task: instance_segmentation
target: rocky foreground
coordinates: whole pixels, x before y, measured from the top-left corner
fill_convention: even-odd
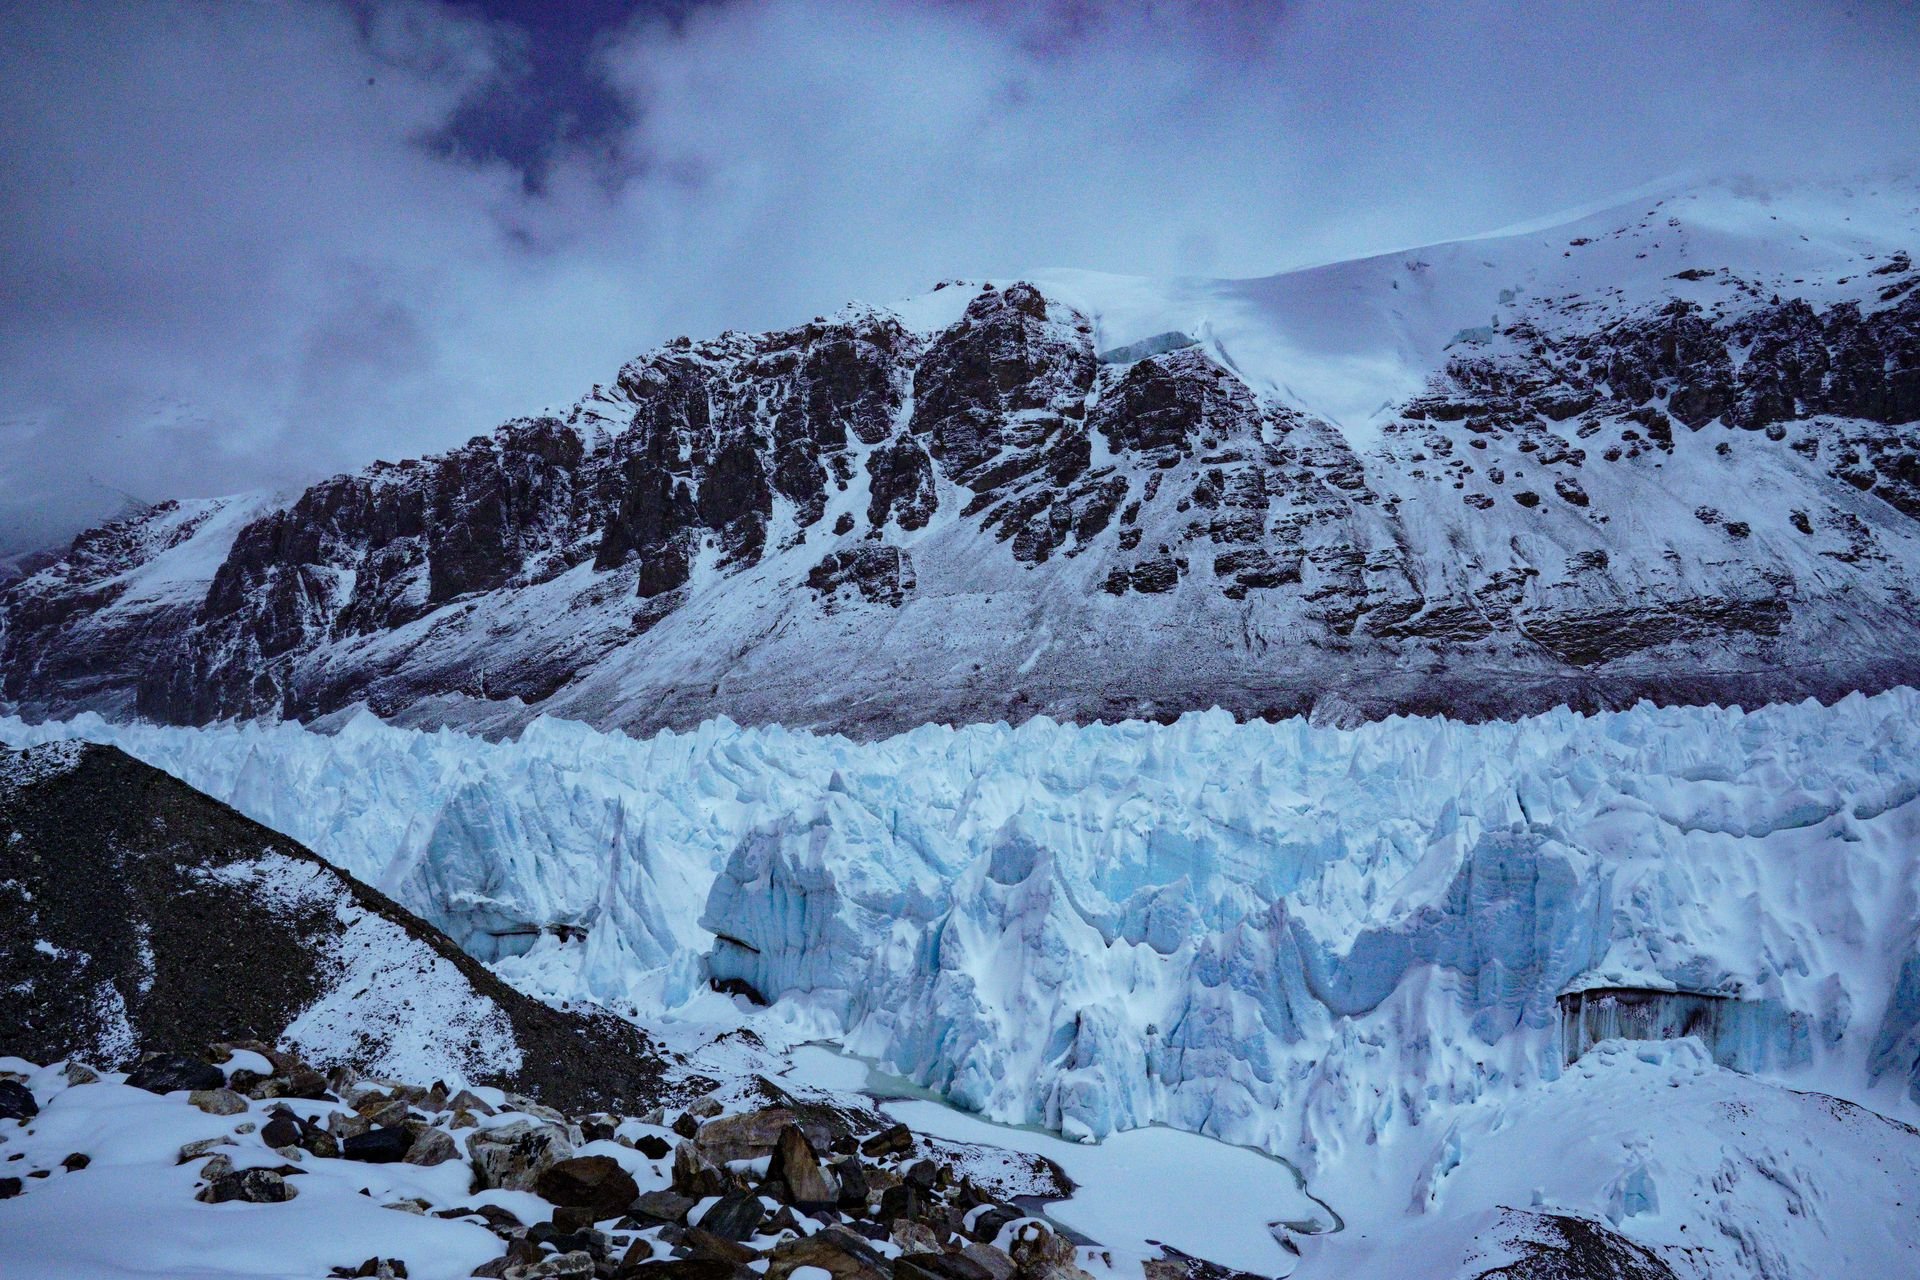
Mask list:
[[[173,1274],[316,1275],[416,1280],[465,1275],[517,1280],[1087,1280],[1115,1271],[1115,1255],[1046,1221],[1040,1207],[1074,1190],[1050,1161],[918,1135],[858,1102],[802,1100],[765,1078],[632,1117],[599,1112],[571,1116],[500,1089],[401,1082],[338,1068],[323,1074],[288,1051],[244,1041],[212,1045],[206,1054],[147,1054],[126,1073],[0,1057],[0,1200],[26,1199],[0,1208],[5,1254],[26,1275],[55,1274],[117,1254],[139,1271]],[[1476,1274],[1483,1280],[1670,1279],[1676,1274],[1655,1254],[1586,1219],[1507,1210],[1496,1233],[1504,1264]],[[1245,1275],[1163,1245],[1160,1257],[1137,1262],[1145,1280],[1253,1280]],[[143,1223],[142,1239],[103,1241],[91,1233],[119,1217]]]
[[[460,1274],[522,1280],[549,1277],[659,1277],[665,1280],[781,1279],[807,1267],[847,1280],[1086,1280],[1076,1243],[1011,1201],[1066,1195],[1065,1177],[1039,1157],[1004,1157],[918,1136],[875,1112],[802,1102],[761,1081],[772,1102],[754,1110],[728,1110],[713,1094],[635,1117],[599,1113],[571,1116],[499,1089],[410,1084],[338,1068],[323,1075],[294,1054],[257,1043],[217,1044],[208,1055],[150,1054],[127,1074],[101,1073],[76,1063],[35,1070],[20,1059],[5,1059],[0,1079],[0,1198],[37,1195],[88,1175],[97,1154],[84,1148],[55,1154],[56,1119],[100,1096],[142,1090],[165,1098],[176,1149],[175,1163],[191,1169],[192,1186],[156,1181],[147,1192],[155,1202],[188,1195],[199,1205],[291,1206],[313,1186],[349,1186],[388,1211],[473,1227],[442,1242],[447,1257],[472,1254],[483,1230],[494,1238],[491,1254]],[[333,1276],[411,1277],[443,1271],[444,1256],[339,1257],[326,1255]],[[1167,1278],[1218,1270],[1176,1257],[1149,1273]],[[395,1164],[430,1175],[396,1180],[375,1171]],[[181,1204],[155,1203],[154,1212],[193,1212]]]

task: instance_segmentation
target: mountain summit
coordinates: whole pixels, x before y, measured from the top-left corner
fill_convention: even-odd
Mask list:
[[[264,715],[312,720],[360,703],[391,719],[508,733],[542,712],[643,732],[719,716],[876,735],[931,721],[1153,718],[1217,704],[1245,717],[1305,713],[1341,723],[1406,711],[1504,717],[1552,706],[1782,699],[1920,682],[1920,412],[1920,186],[1891,182],[1768,192],[1724,184],[1636,202],[1552,226],[1241,281],[1148,281],[1069,272],[945,286],[892,308],[860,306],[782,332],[675,341],[630,363],[559,418],[518,419],[449,453],[330,478],[288,501],[255,496],[173,503],[99,529],[0,597],[0,698],[31,717],[93,710],[184,723]]]

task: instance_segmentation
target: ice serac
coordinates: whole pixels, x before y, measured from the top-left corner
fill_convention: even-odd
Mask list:
[[[263,715],[312,721],[363,704],[392,720],[510,734],[544,713],[641,733],[726,717],[878,736],[926,723],[1159,718],[1218,705],[1243,718],[1301,713],[1338,725],[1409,711],[1472,718],[1659,702],[1750,704],[1920,682],[1920,277],[1912,181],[1829,187],[1701,186],[1533,230],[1238,281],[1148,281],[1070,272],[946,286],[888,309],[858,305],[788,330],[672,342],[633,361],[559,417],[516,420],[449,453],[331,478],[290,499],[168,505],[88,534],[62,559],[0,590],[0,698],[33,718],[92,710],[189,724]]]
[[[988,1115],[1093,1136],[1160,1121],[1271,1149],[1312,1170],[1413,1129],[1437,1138],[1468,1103],[1555,1078],[1617,1038],[1699,1038],[1710,1060],[1910,1116],[1920,1055],[1912,946],[1920,921],[1920,694],[1902,689],[1834,704],[1549,714],[1506,724],[1403,718],[1348,730],[1193,713],[1169,725],[927,727],[877,743],[720,722],[640,740],[543,718],[512,742],[397,728],[361,715],[330,736],[283,724],[186,730],[84,719],[59,726],[0,721],[9,742],[79,734],[115,742],[298,838],[396,897],[530,990],[646,1012],[686,1008],[715,982],[772,1003],[766,1015],[797,1033],[829,1036]]]

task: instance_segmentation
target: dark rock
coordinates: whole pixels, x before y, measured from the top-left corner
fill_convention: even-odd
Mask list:
[[[862,544],[849,550],[831,552],[808,573],[807,585],[821,596],[831,598],[844,587],[851,587],[867,602],[899,607],[912,592],[916,584],[910,557],[904,550],[890,545]]]
[[[39,1107],[32,1093],[25,1085],[13,1080],[0,1080],[0,1119],[11,1119],[24,1122],[38,1115]]]
[[[644,1262],[632,1268],[623,1268],[619,1274],[622,1280],[745,1280],[755,1274],[729,1262],[714,1258],[663,1259]]]
[[[341,1143],[341,1156],[348,1160],[376,1163],[388,1163],[404,1161],[414,1141],[413,1134],[403,1127],[380,1127],[348,1138]]]
[[[695,1198],[670,1191],[653,1191],[639,1195],[626,1210],[635,1217],[647,1222],[684,1224],[687,1214],[697,1202]]]
[[[62,1160],[61,1164],[63,1168],[70,1172],[85,1169],[90,1165],[91,1159],[88,1154],[75,1152],[71,1153]]]
[[[693,1140],[696,1147],[707,1159],[719,1163],[768,1157],[772,1155],[785,1130],[796,1123],[795,1112],[783,1107],[771,1107],[714,1119],[703,1125]]]
[[[274,1115],[259,1131],[263,1142],[268,1146],[276,1149],[288,1146],[299,1146],[304,1135],[304,1129],[292,1113],[283,1111]]]
[[[589,1210],[594,1221],[618,1217],[637,1199],[639,1190],[633,1178],[612,1157],[595,1155],[577,1157],[557,1162],[539,1173],[534,1185],[535,1193],[555,1204]]]
[[[614,1104],[635,1111],[658,1102],[663,1059],[642,1032],[610,1015],[567,1013],[515,992],[446,937],[385,897],[283,837],[112,747],[92,746],[73,767],[0,797],[11,842],[0,850],[0,874],[29,890],[37,929],[62,954],[88,957],[85,981],[77,981],[73,962],[27,948],[0,957],[0,988],[31,993],[0,1001],[0,1043],[35,1061],[101,1057],[121,1032],[103,1020],[96,994],[104,981],[120,992],[134,1036],[151,1044],[203,1045],[229,1039],[237,1026],[274,1036],[335,988],[342,975],[324,961],[345,926],[340,910],[288,903],[259,892],[250,878],[207,874],[270,854],[313,869],[315,890],[411,938],[446,965],[448,976],[500,1007],[524,1056],[512,1074],[490,1075],[496,1063],[474,1063],[477,1082],[537,1093],[573,1110]],[[136,1067],[132,1081],[162,1090],[219,1091],[226,1081],[220,1069],[198,1058],[152,1058]],[[286,1096],[326,1094],[326,1079],[288,1057],[260,1084],[283,1081]],[[347,1055],[383,1053],[387,1028],[356,1024]],[[27,927],[25,897],[0,899],[0,935]]]
[[[766,1180],[772,1195],[802,1209],[828,1208],[836,1204],[839,1196],[839,1186],[822,1168],[814,1149],[799,1126],[790,1124],[781,1131],[770,1162]]]
[[[220,1069],[199,1058],[183,1054],[156,1054],[145,1057],[124,1082],[130,1086],[161,1094],[182,1090],[211,1090],[225,1087],[225,1075]]]
[[[643,1134],[633,1142],[635,1149],[648,1159],[657,1160],[666,1158],[672,1154],[672,1145],[657,1134]]]
[[[771,1250],[765,1280],[783,1280],[796,1268],[808,1266],[822,1268],[838,1280],[890,1280],[893,1270],[891,1263],[863,1237],[841,1226],[829,1226],[811,1236],[783,1242]]]
[[[971,1226],[966,1232],[973,1240],[990,1243],[996,1239],[1004,1227],[1026,1215],[1014,1208],[997,1204],[988,1206],[973,1216]]]
[[[895,1280],[994,1280],[992,1274],[979,1263],[961,1254],[939,1253],[907,1253],[895,1260],[894,1267]]]
[[[905,1124],[897,1124],[869,1137],[860,1144],[861,1153],[871,1158],[877,1158],[889,1155],[903,1154],[913,1149],[913,1134]]]
[[[910,439],[902,439],[880,447],[869,455],[867,467],[870,479],[869,524],[877,530],[894,520],[903,531],[924,528],[937,508],[937,490],[931,458],[920,445]],[[849,532],[852,523],[836,532]]]
[[[870,1185],[863,1165],[857,1157],[851,1155],[834,1162],[833,1169],[840,1185],[839,1207],[852,1210],[864,1209],[870,1192]]]
[[[23,1187],[22,1179],[16,1176],[0,1177],[0,1200],[8,1199],[21,1194]]]
[[[902,1219],[916,1220],[924,1216],[928,1209],[927,1197],[921,1189],[905,1182],[886,1188],[882,1193],[876,1216],[883,1221],[889,1222]]]
[[[718,1202],[711,1206],[695,1225],[702,1230],[726,1240],[741,1241],[751,1237],[765,1216],[765,1209],[757,1196],[749,1192],[735,1191],[722,1196]]]
[[[558,1233],[569,1235],[592,1228],[597,1220],[591,1208],[560,1205],[553,1208],[549,1225]]]
[[[672,1190],[682,1196],[698,1199],[723,1194],[735,1189],[735,1180],[729,1172],[722,1168],[692,1141],[682,1142],[676,1149],[671,1177]]]
[[[740,1266],[758,1260],[763,1256],[760,1252],[737,1241],[716,1235],[700,1227],[688,1228],[680,1243],[681,1247],[689,1251],[694,1257],[715,1258]]]

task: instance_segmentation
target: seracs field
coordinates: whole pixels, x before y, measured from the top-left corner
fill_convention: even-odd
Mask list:
[[[302,841],[443,928],[525,990],[604,1002],[647,1020],[748,1020],[771,1044],[829,1038],[990,1118],[1091,1138],[1159,1122],[1266,1149],[1292,1161],[1351,1230],[1313,1245],[1354,1251],[1382,1212],[1446,1221],[1448,1206],[1541,1192],[1561,1207],[1660,1232],[1688,1219],[1647,1208],[1717,1186],[1713,1151],[1655,1142],[1679,1078],[1765,1106],[1805,1108],[1779,1085],[1857,1101],[1888,1117],[1920,1118],[1920,694],[1903,688],[1826,707],[1654,708],[1484,724],[1401,718],[1347,730],[1192,713],[1173,725],[929,727],[874,743],[724,723],[639,740],[542,719],[512,743],[394,728],[362,715],[328,736],[291,725],[174,729],[99,721],[0,728],[10,744],[72,734],[112,742]],[[1557,997],[1590,987],[1724,997],[1727,1013],[1668,1045],[1613,1040],[1567,1064]],[[1557,1134],[1584,1107],[1653,1141],[1563,1164],[1580,1175],[1509,1190],[1483,1185],[1528,1167],[1501,1150],[1514,1114]],[[1917,1157],[1890,1137],[1791,1166],[1808,1216],[1769,1249],[1835,1238],[1827,1191],[1891,1149],[1912,1178]],[[771,1006],[753,1015],[708,991],[708,978],[735,980]],[[1757,1210],[1733,1184],[1715,1192],[1736,1221]],[[1864,1112],[1832,1123],[1896,1127]]]

